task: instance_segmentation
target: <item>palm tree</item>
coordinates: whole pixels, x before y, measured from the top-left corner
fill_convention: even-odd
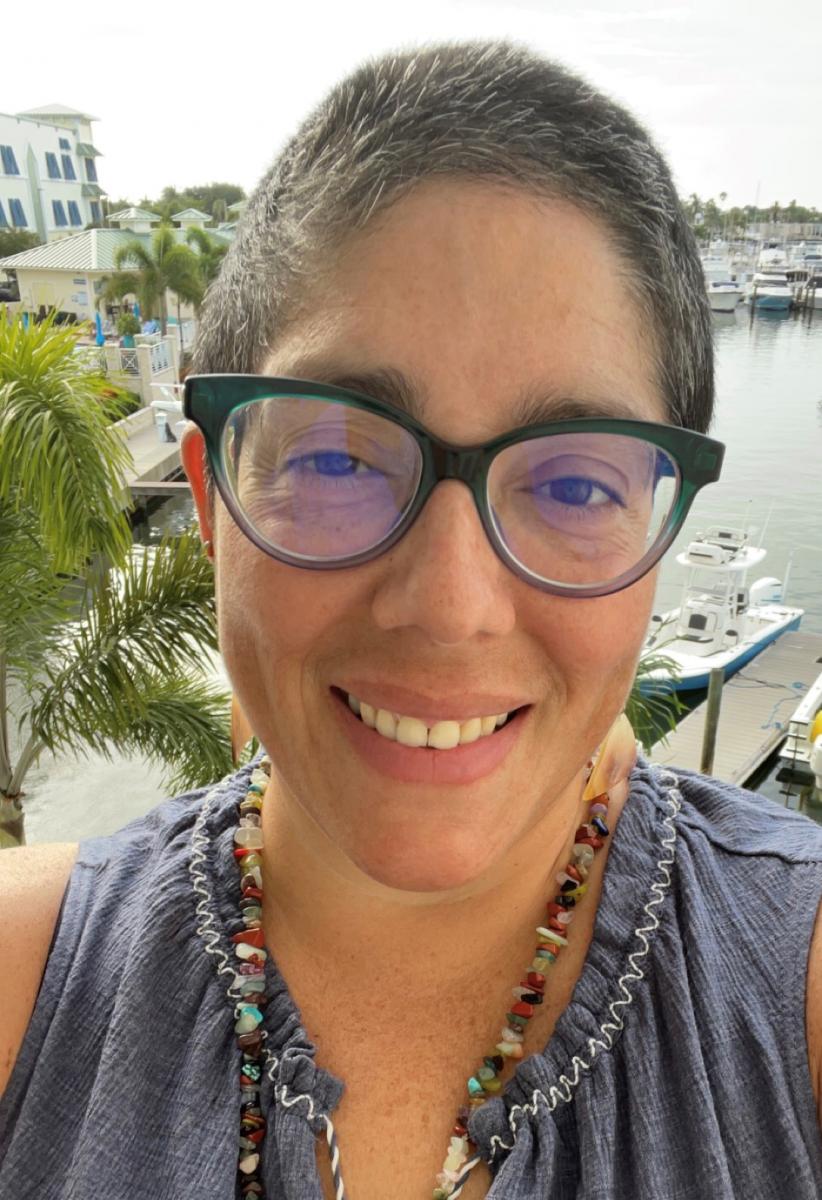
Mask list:
[[[164,336],[167,331],[168,315],[166,293],[171,290],[181,300],[196,305],[200,305],[204,290],[198,268],[197,257],[189,247],[181,244],[175,239],[175,232],[170,226],[161,225],[152,234],[150,248],[135,236],[119,246],[114,255],[116,273],[108,278],[108,286],[116,290],[128,284],[136,284],[133,290],[145,315],[157,313]],[[121,270],[125,264],[130,264],[127,271]],[[121,290],[119,295],[130,294]]]
[[[216,239],[205,230],[198,227],[190,227],[186,233],[186,241],[196,248],[197,265],[204,292],[217,276],[228,248],[227,244]]]
[[[0,733],[0,847],[24,841],[23,782],[42,749],[66,754],[140,752],[168,767],[170,790],[224,775],[231,767],[228,697],[202,676],[203,657],[216,646],[212,568],[191,534],[137,558],[132,550],[124,475],[130,459],[124,441],[110,423],[110,382],[92,373],[74,353],[78,334],[49,320],[27,327],[0,308]],[[11,729],[18,731],[19,751],[13,752]]]

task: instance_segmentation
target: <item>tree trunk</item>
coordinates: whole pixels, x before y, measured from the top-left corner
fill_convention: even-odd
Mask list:
[[[25,845],[24,813],[20,798],[10,798],[0,793],[0,849],[17,846]]]

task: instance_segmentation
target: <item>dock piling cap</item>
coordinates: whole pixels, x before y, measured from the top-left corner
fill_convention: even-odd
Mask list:
[[[822,710],[820,710],[812,723],[809,736],[809,742],[813,746],[817,738],[822,737]]]

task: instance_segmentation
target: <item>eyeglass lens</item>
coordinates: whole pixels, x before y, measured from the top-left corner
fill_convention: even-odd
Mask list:
[[[224,426],[221,453],[229,485],[248,522],[271,548],[314,561],[336,561],[365,553],[383,543],[406,515],[415,498],[423,469],[422,451],[413,436],[400,425],[381,416],[334,401],[278,395],[250,402],[234,410]],[[547,582],[579,586],[611,582],[634,568],[658,541],[666,526],[678,494],[679,470],[669,453],[643,439],[620,434],[586,431],[531,438],[506,448],[493,459],[488,476],[487,499],[493,525],[508,554],[530,573]]]

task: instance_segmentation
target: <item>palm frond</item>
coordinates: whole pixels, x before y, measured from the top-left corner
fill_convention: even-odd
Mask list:
[[[53,648],[63,623],[69,616],[69,604],[65,590],[65,581],[51,570],[49,557],[43,544],[37,520],[29,510],[12,510],[8,505],[0,504],[0,598],[0,655],[4,656],[7,672],[29,686]]]
[[[648,753],[659,740],[665,741],[668,733],[674,730],[681,715],[687,708],[669,682],[650,678],[655,671],[665,672],[673,683],[680,678],[681,669],[675,660],[663,654],[644,655],[638,662],[634,683],[625,706],[626,714],[634,729],[635,734]]]
[[[167,539],[152,553],[132,557],[121,573],[105,572],[91,589],[88,616],[48,665],[41,693],[31,712],[31,721],[38,734],[51,750],[68,747],[76,737],[99,751],[107,740],[121,740],[141,710],[143,688],[155,673],[182,673],[188,670],[203,671],[209,650],[216,651],[217,641],[212,568],[193,533],[178,539]]]
[[[141,692],[142,705],[127,734],[116,743],[121,752],[138,752],[168,769],[165,785],[170,794],[205,785],[221,778],[233,769],[229,730],[230,695],[208,682],[159,671],[146,677]]]
[[[127,498],[123,477],[131,460],[127,446],[111,426],[100,396],[109,385],[106,379],[89,372],[74,353],[78,332],[54,325],[52,318],[26,328],[19,318],[9,321],[0,309],[0,501],[16,510],[26,508],[37,516],[43,542],[52,558],[55,571],[70,572],[97,550],[117,561],[123,560],[132,539],[123,509]]]

